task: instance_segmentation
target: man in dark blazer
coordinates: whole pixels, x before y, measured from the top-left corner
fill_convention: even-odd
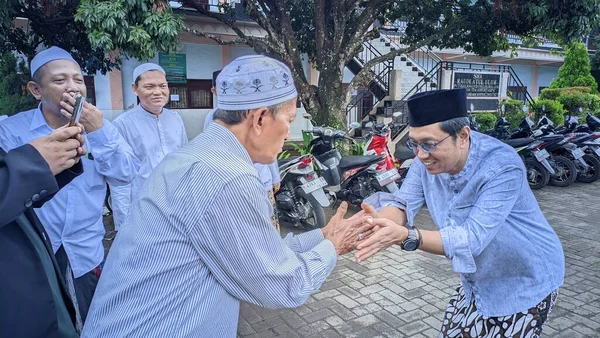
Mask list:
[[[50,135],[36,139],[7,153],[0,147],[0,304],[0,337],[36,337],[53,338],[78,337],[77,319],[69,291],[59,271],[48,237],[33,210],[52,198],[57,191],[83,172],[83,167],[79,159],[86,152],[83,148],[83,127],[79,125],[74,127],[65,127],[57,129]]]

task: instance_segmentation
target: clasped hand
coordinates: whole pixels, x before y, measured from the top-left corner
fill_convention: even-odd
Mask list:
[[[355,257],[357,264],[369,258],[378,252],[394,244],[398,244],[407,237],[407,230],[403,224],[399,224],[384,218],[380,218],[377,212],[371,205],[365,203],[361,204],[362,210],[348,219],[344,219],[348,206],[346,202],[343,202],[338,209],[328,224],[322,230],[326,239],[331,240],[338,254],[341,255],[356,249]]]

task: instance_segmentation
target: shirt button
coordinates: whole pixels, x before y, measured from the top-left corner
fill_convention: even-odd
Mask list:
[[[28,208],[30,208],[31,207],[33,203],[31,199],[27,199],[25,203],[25,207]]]
[[[47,190],[43,190],[41,191],[40,192],[40,197],[45,197],[47,195],[48,191]]]
[[[454,190],[454,194],[458,194],[458,190]]]
[[[40,194],[34,194],[32,198],[31,196],[31,200],[35,202],[39,201],[41,198],[40,199]]]

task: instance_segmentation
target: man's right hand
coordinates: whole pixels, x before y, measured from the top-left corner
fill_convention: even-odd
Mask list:
[[[82,135],[84,131],[82,125],[70,127],[62,127],[57,129],[49,135],[32,140],[29,142],[41,155],[48,164],[53,174],[56,175],[65,170],[71,167],[80,160],[80,156],[84,156],[86,152],[83,147],[84,139]]]
[[[366,237],[371,234],[374,225],[366,220],[370,220],[370,217],[360,213],[348,219],[344,219],[348,206],[347,202],[342,202],[336,213],[322,230],[325,238],[331,241],[336,249],[337,254],[340,255],[347,253],[354,250],[359,240],[359,234],[361,234],[360,238]]]

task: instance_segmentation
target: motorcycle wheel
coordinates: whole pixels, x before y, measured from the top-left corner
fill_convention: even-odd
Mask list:
[[[577,181],[585,183],[590,183],[596,181],[600,176],[600,160],[593,156],[589,154],[585,154],[582,159],[591,167],[587,173],[580,171],[576,179]]]
[[[534,190],[541,189],[549,183],[550,179],[550,174],[543,165],[539,162],[532,158],[525,158],[524,161],[526,169],[527,180],[531,189]]]
[[[571,185],[575,181],[577,177],[577,170],[573,162],[569,159],[563,156],[553,156],[554,168],[557,173],[550,178],[550,184],[555,186],[564,187]]]
[[[312,219],[313,221],[312,223],[307,220],[300,220],[300,224],[303,228],[307,230],[311,230],[324,227],[326,224],[325,216],[323,207],[319,203],[313,196],[304,192],[300,187],[295,190],[296,197],[303,206],[309,208],[312,216],[309,220]]]

